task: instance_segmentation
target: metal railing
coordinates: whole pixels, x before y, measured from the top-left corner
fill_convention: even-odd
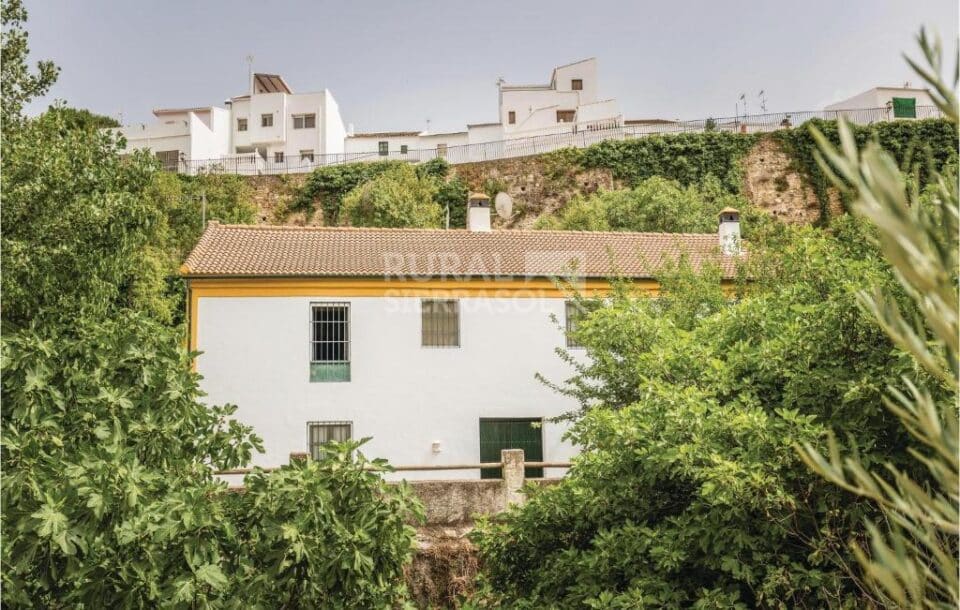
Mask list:
[[[713,132],[746,133],[764,133],[786,128],[796,128],[814,119],[835,120],[842,116],[855,124],[868,124],[885,121],[942,118],[942,112],[936,106],[917,106],[915,118],[894,118],[892,108],[877,108],[842,110],[803,111],[701,119],[692,121],[602,122],[558,125],[554,133],[430,149],[391,151],[385,154],[374,151],[320,155],[316,154],[289,155],[282,158],[266,159],[254,153],[239,154],[212,159],[180,159],[176,171],[186,174],[215,173],[247,175],[266,175],[308,173],[319,167],[349,163],[393,160],[419,164],[443,156],[451,165],[536,155],[567,148],[584,148],[607,140],[624,140],[655,135]]]

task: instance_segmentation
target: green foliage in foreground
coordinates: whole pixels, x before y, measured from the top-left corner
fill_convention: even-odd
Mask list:
[[[353,226],[433,228],[442,227],[443,211],[435,201],[437,190],[437,183],[432,177],[419,174],[411,165],[402,164],[390,168],[376,177],[352,190],[343,200],[341,221]]]
[[[174,333],[139,315],[120,314],[106,322],[71,319],[7,335],[2,345],[3,589],[5,605],[56,607],[302,607],[382,607],[396,602],[403,593],[401,571],[412,550],[413,530],[404,522],[418,517],[420,510],[404,486],[390,486],[364,467],[386,468],[382,462],[367,463],[354,444],[336,446],[321,461],[296,464],[272,474],[258,472],[248,477],[246,494],[231,493],[213,477],[211,468],[242,467],[261,444],[251,429],[231,419],[236,407],[203,405],[195,374]]]
[[[702,184],[683,187],[677,182],[660,177],[646,178],[630,189],[602,191],[585,198],[576,197],[565,205],[557,216],[541,216],[534,227],[541,229],[552,229],[598,231],[629,231],[683,233],[712,233],[716,231],[719,211],[726,207],[734,207],[741,211],[745,237],[749,237],[750,228],[769,222],[769,216],[758,211],[744,198],[725,191],[718,180],[709,175]]]
[[[958,232],[960,228],[960,201],[956,173],[930,174],[926,202],[914,192],[906,193],[893,157],[874,143],[858,152],[854,133],[846,126],[840,126],[841,152],[833,148],[822,134],[815,134],[825,157],[838,174],[831,176],[839,187],[852,185],[855,189],[854,211],[875,222],[884,254],[897,270],[899,280],[921,315],[913,319],[883,290],[860,292],[861,305],[877,319],[891,339],[935,379],[953,390],[946,398],[907,377],[891,387],[884,403],[911,435],[915,447],[912,454],[925,472],[922,481],[892,463],[881,473],[856,455],[843,459],[838,443],[831,436],[827,458],[808,444],[802,454],[815,470],[845,489],[878,503],[890,529],[869,522],[870,549],[854,547],[876,596],[889,606],[948,609],[960,606],[960,580],[957,557],[960,547],[960,448],[958,442],[957,396],[960,350],[960,331],[958,327]],[[918,39],[927,64],[909,63],[932,86],[935,101],[956,129],[960,126],[956,94],[960,74],[955,73],[951,87],[942,77],[942,49],[922,32]]]
[[[877,514],[874,506],[827,483],[806,467],[794,447],[801,442],[820,447],[830,429],[844,435],[868,465],[887,461],[923,478],[907,454],[907,433],[889,417],[881,401],[885,386],[904,376],[930,383],[935,396],[945,397],[949,390],[913,367],[858,304],[857,291],[875,285],[906,301],[876,249],[865,245],[871,233],[857,221],[841,219],[830,236],[814,229],[792,230],[766,252],[757,245],[751,271],[755,281],[732,303],[723,298],[717,274],[698,275],[682,269],[667,274],[662,298],[654,299],[622,292],[587,316],[575,333],[591,361],[568,355],[578,374],[554,387],[580,400],[583,409],[574,415],[573,440],[586,449],[564,482],[535,493],[528,504],[482,526],[476,533],[488,583],[504,605],[523,607],[695,608],[861,607],[871,600],[847,543],[862,533],[862,518]]]

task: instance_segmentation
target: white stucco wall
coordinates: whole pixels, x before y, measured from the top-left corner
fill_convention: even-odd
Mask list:
[[[421,348],[420,298],[334,297],[217,297],[198,299],[198,369],[210,404],[233,403],[239,406],[237,418],[253,426],[264,439],[266,453],[255,458],[258,465],[271,466],[286,463],[290,452],[307,451],[307,421],[352,421],[354,438],[373,437],[363,451],[369,456],[384,457],[399,465],[479,463],[479,420],[483,417],[552,417],[576,408],[575,401],[555,393],[534,378],[536,371],[557,382],[566,379],[573,372],[553,351],[564,344],[564,333],[549,319],[552,312],[563,323],[564,301],[558,298],[460,299],[461,348]],[[310,303],[321,301],[350,302],[351,382],[309,382]],[[575,453],[574,447],[560,439],[566,426],[545,422],[543,430],[544,460],[566,461]],[[407,478],[478,478],[478,470],[404,473]],[[432,453],[432,442],[441,441],[441,453]],[[560,474],[561,470],[550,470],[548,476]]]
[[[346,130],[340,113],[338,104],[332,94],[329,90],[324,90],[323,94],[322,115],[317,118],[322,118],[322,142],[323,154],[327,155],[336,154],[342,154],[345,149]]]
[[[891,87],[893,88],[875,88],[839,102],[826,106],[825,110],[849,110],[883,108],[889,103],[892,104],[892,98],[896,97],[909,98],[915,98],[917,107],[935,105],[926,89]]]

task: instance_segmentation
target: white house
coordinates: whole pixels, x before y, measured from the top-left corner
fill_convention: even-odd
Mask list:
[[[617,101],[613,99],[599,99],[597,59],[590,58],[553,68],[549,82],[542,84],[508,84],[502,81],[498,83],[498,122],[467,124],[467,130],[447,133],[432,133],[424,131],[407,131],[360,133],[349,133],[345,142],[345,152],[349,160],[370,160],[385,159],[421,161],[439,156],[446,157],[456,146],[504,141],[535,136],[571,133],[581,130],[595,130],[623,126],[623,118]],[[459,161],[472,160],[459,153],[455,157]]]
[[[209,107],[155,110],[156,123],[148,125],[126,126],[117,130],[127,139],[127,149],[150,148],[167,165],[176,166],[177,160],[186,159],[197,161],[231,159],[236,155],[246,155],[245,161],[260,170],[295,169],[300,166],[312,167],[321,155],[342,155],[346,132],[335,100],[329,90],[312,93],[295,94],[280,75],[256,73],[251,76],[250,93],[228,99],[225,108],[214,106]]]
[[[610,127],[622,124],[623,118],[617,101],[613,99],[599,99],[599,89],[597,61],[594,57],[554,68],[547,84],[508,84],[503,81],[499,82],[499,119],[505,138],[534,136],[537,132],[548,132],[562,124],[575,124],[583,128],[603,126]]]
[[[928,118],[940,115],[927,89],[905,87],[875,87],[855,96],[825,107],[825,111],[841,111],[846,118],[855,122],[865,123],[879,120],[919,118]]]
[[[584,295],[606,294],[612,265],[639,290],[657,291],[653,275],[661,261],[686,253],[695,266],[708,260],[719,262],[728,280],[734,276],[736,255],[723,255],[720,245],[738,231],[737,215],[728,209],[719,235],[539,231],[490,231],[490,200],[477,194],[470,198],[467,230],[260,226],[210,224],[182,268],[188,291],[189,347],[201,352],[194,363],[211,404],[236,403],[238,419],[254,426],[264,440],[266,452],[255,460],[259,466],[284,465],[292,452],[314,452],[328,440],[371,437],[363,452],[369,456],[386,458],[395,465],[466,465],[499,460],[501,448],[524,448],[528,461],[567,461],[577,450],[563,438],[566,427],[549,419],[579,407],[571,398],[555,393],[535,378],[536,373],[561,382],[574,372],[555,352],[562,347],[581,359],[584,354],[563,331],[576,325],[577,306],[553,278],[564,275]],[[467,469],[408,474],[420,478],[498,476],[494,473]]]

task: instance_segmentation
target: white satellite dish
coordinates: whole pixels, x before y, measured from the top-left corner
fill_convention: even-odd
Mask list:
[[[513,202],[511,196],[505,192],[499,192],[495,198],[495,208],[498,215],[503,219],[509,219],[512,214],[512,208]]]

